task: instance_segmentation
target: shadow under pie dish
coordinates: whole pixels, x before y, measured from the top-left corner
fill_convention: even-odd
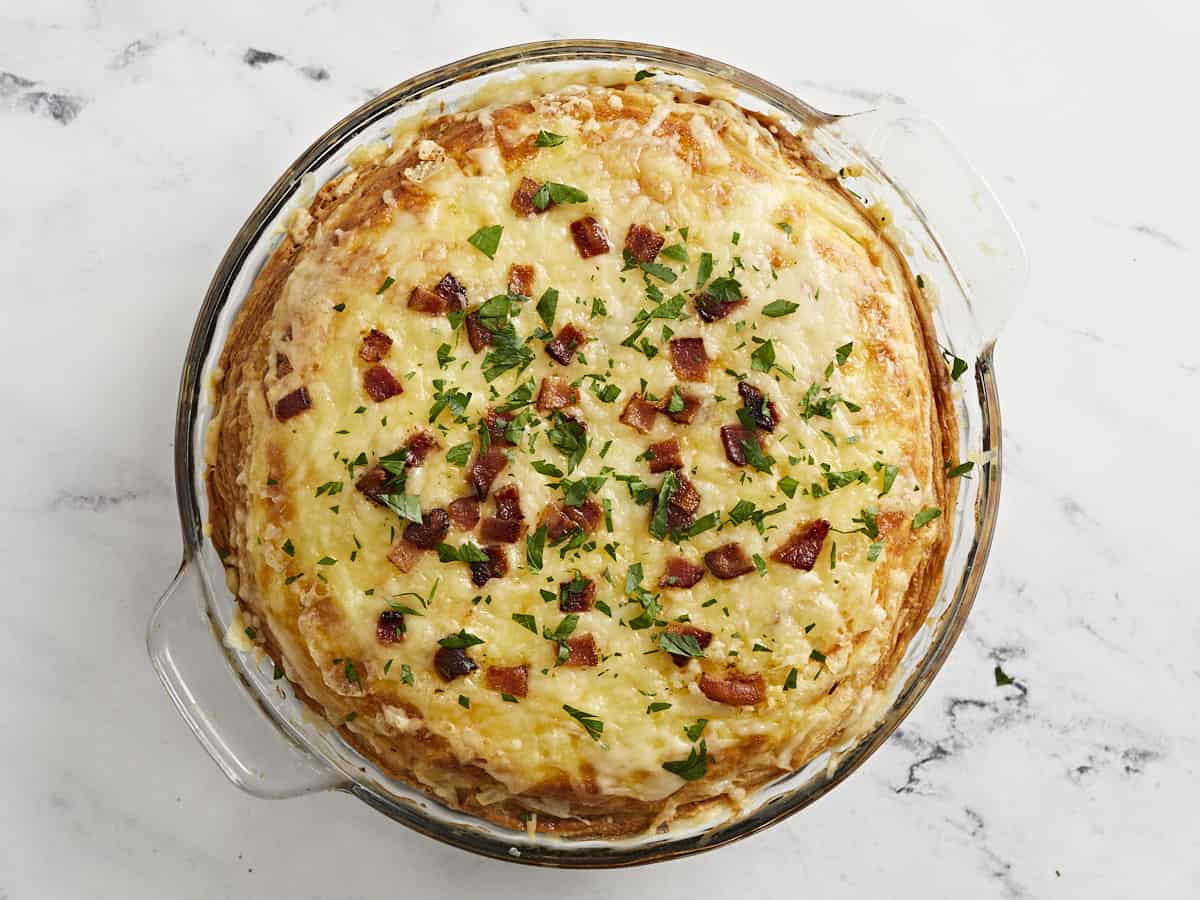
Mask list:
[[[558,87],[534,80],[457,112],[401,124],[391,138],[366,147],[291,220],[287,234],[256,281],[223,351],[209,480],[213,540],[235,576],[245,621],[294,685],[368,757],[447,802],[503,824],[583,836],[629,835],[671,820],[681,805],[728,803],[874,723],[884,688],[940,582],[952,488],[942,464],[957,455],[948,380],[921,295],[878,225],[816,167],[799,139],[730,103],[650,79],[615,82],[583,68]]]
[[[606,42],[562,42],[496,51],[420,76],[367,105],[320,140],[264,200],[227,254],[200,317],[181,396],[179,454],[186,565],[151,620],[151,654],[168,690],[212,756],[241,787],[266,796],[340,786],[417,830],[488,855],[566,866],[642,862],[719,845],[797,810],[846,776],[906,714],[946,655],[974,596],[995,517],[999,438],[989,348],[956,319],[960,288],[902,192],[854,175],[862,155],[830,153],[826,118],[749,75],[676,51]],[[299,752],[266,750],[209,682],[220,677],[185,640],[188,596],[226,637],[230,669]],[[975,360],[979,397],[952,388],[961,353]],[[977,481],[961,481],[960,445],[978,462]],[[939,296],[940,346],[927,297]],[[303,200],[305,174],[321,189]]]

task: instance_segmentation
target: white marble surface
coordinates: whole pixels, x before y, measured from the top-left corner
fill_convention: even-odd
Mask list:
[[[1001,3],[876,4],[547,2],[284,2],[176,4],[7,0],[0,2],[0,291],[3,295],[0,532],[6,585],[0,647],[7,724],[0,736],[0,899],[72,897],[701,896],[822,897],[1183,897],[1200,895],[1197,763],[1200,759],[1200,577],[1194,519],[1200,496],[1199,206],[1200,16],[1183,4]],[[341,794],[268,802],[239,794],[207,759],[163,694],[142,650],[145,619],[180,557],[170,459],[179,362],[204,288],[233,231],[283,167],[325,127],[373,93],[425,68],[489,47],[548,37],[592,35],[655,40],[724,58],[841,110],[897,95],[934,114],[993,182],[1030,247],[1034,282],[1001,341],[998,364],[1008,445],[1002,521],[987,579],[963,641],[903,731],[837,791],[803,814],[753,839],[699,858],[640,870],[562,874],[479,860],[413,835]],[[992,683],[997,661],[1017,680],[1010,688]]]

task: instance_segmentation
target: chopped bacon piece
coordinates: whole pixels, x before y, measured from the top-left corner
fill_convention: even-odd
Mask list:
[[[663,575],[659,581],[659,587],[691,588],[701,580],[705,572],[704,567],[681,557],[669,557],[666,562]]]
[[[447,310],[460,310],[465,307],[467,300],[466,290],[456,278],[450,273],[446,273],[433,290],[445,302]]]
[[[302,386],[278,400],[275,406],[275,419],[282,421],[288,419],[310,408],[311,404],[307,390]]]
[[[747,302],[745,298],[734,301],[722,301],[706,291],[695,298],[696,307],[699,316],[704,322],[709,323],[724,318],[739,307],[744,306]]]
[[[649,466],[651,472],[656,473],[671,469],[681,469],[683,465],[678,441],[673,438],[652,444],[649,448],[650,455]]]
[[[359,353],[360,358],[366,362],[378,362],[387,356],[394,341],[386,334],[373,328],[363,338]]]
[[[434,667],[444,681],[449,682],[475,671],[479,666],[468,656],[465,648],[449,648],[440,646],[434,655]]]
[[[664,413],[673,421],[679,424],[690,424],[701,406],[701,401],[699,397],[681,388],[676,388],[666,394],[660,403],[659,408]],[[682,408],[672,412],[670,406],[677,390],[680,397],[676,404],[682,400]]]
[[[548,412],[578,403],[579,398],[578,390],[563,379],[554,376],[550,376],[542,379],[537,400],[537,409],[542,412]]]
[[[568,506],[552,503],[545,508],[539,519],[539,524],[547,526],[547,534],[551,541],[557,541],[573,530],[580,530],[588,534],[597,527],[602,517],[601,510],[595,502],[588,498],[580,506]]]
[[[438,442],[432,433],[424,430],[418,430],[412,434],[404,446],[408,454],[405,463],[406,467],[418,467],[422,465],[429,452],[439,446]]]
[[[761,447],[762,443],[757,432],[753,432],[740,425],[727,425],[721,427],[720,433],[726,456],[731,463],[738,466],[744,466],[746,462],[745,445],[755,442]]]
[[[287,355],[281,353],[277,353],[275,359],[275,374],[277,378],[282,378],[294,370]]]
[[[730,542],[706,553],[704,559],[706,565],[713,575],[721,579],[732,579],[756,570],[754,564],[741,545],[735,542]]]
[[[480,505],[478,499],[471,497],[463,497],[450,502],[448,506],[448,514],[451,522],[455,528],[465,531],[471,530],[478,524],[480,517]]]
[[[499,447],[493,445],[478,455],[467,471],[467,480],[474,488],[479,499],[485,499],[495,479],[508,463],[508,459],[503,450]]]
[[[504,547],[497,545],[488,545],[482,548],[489,558],[487,562],[473,562],[469,564],[472,575],[472,580],[475,585],[481,587],[489,580],[493,578],[500,578],[506,575],[508,571],[508,557]]]
[[[387,368],[381,365],[375,365],[365,371],[363,379],[365,391],[376,402],[382,402],[403,392],[403,386],[396,379]]]
[[[689,636],[695,639],[702,651],[708,647],[713,637],[711,632],[692,625],[679,623],[671,623],[664,629],[668,633]],[[676,666],[685,666],[691,657],[681,654],[670,654]]]
[[[586,341],[586,337],[574,324],[567,324],[561,329],[556,337],[545,346],[547,354],[558,363],[565,366],[570,364],[573,360],[576,352]]]
[[[738,674],[729,675],[724,678],[716,678],[705,673],[701,675],[700,688],[706,697],[712,701],[729,705],[740,706],[756,705],[766,699],[766,683],[761,675],[750,676]]]
[[[593,217],[588,216],[571,223],[570,230],[580,256],[585,259],[610,252],[611,246],[606,232]]]
[[[596,591],[594,581],[577,575],[572,581],[560,584],[559,591],[559,606],[561,612],[576,613],[587,611],[593,608]]]
[[[571,667],[586,667],[595,666],[600,659],[593,634],[587,633],[568,638],[566,642],[569,654],[563,665]]]
[[[388,644],[402,641],[406,632],[406,627],[403,614],[394,610],[385,610],[378,616],[376,633],[378,641]]]
[[[387,554],[389,560],[402,572],[406,573],[410,572],[420,557],[423,551],[409,543],[401,540],[396,542]]]
[[[489,435],[492,445],[509,446],[514,446],[513,442],[509,441],[506,436],[508,427],[514,417],[512,413],[502,413],[489,409],[484,416],[484,423]]]
[[[496,492],[494,499],[496,507],[496,518],[503,520],[519,521],[525,519],[520,507],[520,497],[518,488],[513,484],[508,484]]]
[[[522,521],[496,517],[484,517],[480,527],[480,535],[485,540],[496,543],[516,543],[520,538],[524,528]]]
[[[486,680],[489,688],[503,694],[515,697],[523,697],[527,696],[529,666],[524,664],[515,666],[489,666],[486,671]]]
[[[507,290],[509,294],[531,297],[534,275],[534,270],[532,266],[513,264],[510,268]]]
[[[388,488],[393,476],[380,466],[374,466],[361,476],[356,483],[356,488],[366,496],[368,500],[378,505],[386,505],[381,496],[388,492]]]
[[[423,550],[433,549],[437,544],[443,541],[448,531],[449,519],[447,511],[439,507],[422,513],[422,523],[410,522],[405,528],[403,534],[404,540]]]
[[[704,381],[707,375],[709,361],[702,338],[672,338],[669,343],[672,366],[676,374],[681,380],[695,382]]]
[[[749,410],[757,428],[769,432],[774,432],[779,420],[777,409],[773,401],[768,400],[762,392],[747,382],[738,382],[738,390],[743,402],[743,407]]]
[[[665,237],[646,226],[634,223],[630,225],[625,240],[624,249],[641,262],[650,262],[654,260],[665,242]]]
[[[653,427],[658,410],[654,405],[643,399],[641,393],[634,393],[626,404],[618,420],[642,433],[648,433]]]
[[[416,311],[432,315],[444,315],[449,308],[445,300],[435,292],[418,285],[413,288],[408,298],[408,307]]]
[[[486,346],[490,345],[492,334],[481,322],[477,311],[472,311],[465,316],[465,324],[469,343],[474,353],[478,353]]]
[[[771,559],[804,571],[810,571],[815,564],[830,528],[830,523],[823,519],[816,519],[798,526],[789,537],[786,543],[771,553]]]
[[[669,501],[667,518],[668,526],[672,531],[687,527],[693,523],[701,498],[699,492],[691,481],[683,476],[678,476],[679,486]]]
[[[545,209],[538,209],[533,202],[533,197],[541,187],[540,183],[528,177],[523,177],[511,201],[512,208],[518,215],[525,216],[543,213]]]

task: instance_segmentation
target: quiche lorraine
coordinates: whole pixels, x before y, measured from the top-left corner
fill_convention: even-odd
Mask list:
[[[398,125],[389,138],[359,150],[291,221],[240,310],[214,380],[215,411],[208,442],[210,526],[250,635],[307,702],[383,770],[467,812],[511,826],[592,838],[633,834],[697,814],[736,810],[752,790],[865,733],[886,706],[906,644],[926,618],[940,582],[954,502],[955,425],[947,374],[922,293],[879,224],[783,126],[713,95],[690,93],[654,78],[616,80],[581,72],[558,84],[515,82],[454,112],[437,111]]]

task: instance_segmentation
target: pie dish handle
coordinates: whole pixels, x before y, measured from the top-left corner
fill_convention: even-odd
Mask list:
[[[292,742],[277,726],[241,679],[237,665],[222,638],[223,628],[209,616],[206,587],[198,566],[192,559],[185,559],[174,579],[156,605],[148,626],[147,647],[153,666],[175,706],[205,750],[231,782],[251,795],[267,798],[283,798],[343,787],[346,780]]]
[[[957,323],[953,331],[967,339],[972,346],[960,348],[978,355],[993,343],[1012,314],[1030,276],[1026,251],[1014,226],[991,187],[935,121],[905,104],[890,104],[857,114],[835,117],[828,127],[865,151],[874,167],[873,177],[885,180],[920,218],[951,267],[968,304],[969,320]]]

